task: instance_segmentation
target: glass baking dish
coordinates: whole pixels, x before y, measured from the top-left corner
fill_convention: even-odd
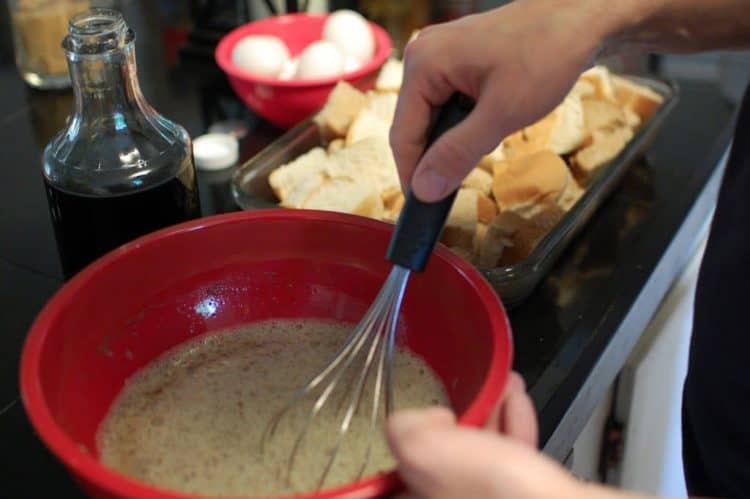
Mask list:
[[[664,101],[651,118],[640,127],[633,138],[620,153],[608,164],[600,169],[589,183],[583,196],[565,215],[562,219],[539,243],[532,253],[522,261],[510,266],[491,268],[478,268],[492,285],[503,301],[507,308],[514,308],[525,299],[548,272],[556,260],[585,225],[622,178],[630,164],[647,149],[678,100],[678,88],[674,83],[650,77],[625,76],[630,80],[650,88],[664,97]],[[277,207],[278,200],[268,184],[268,177],[273,170],[317,146],[326,145],[311,117],[294,127],[238,168],[233,177],[231,186],[234,199],[242,209],[264,209]]]

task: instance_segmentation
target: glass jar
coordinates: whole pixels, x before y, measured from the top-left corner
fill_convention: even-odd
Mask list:
[[[64,273],[67,279],[98,257],[122,244],[152,231],[201,216],[190,138],[184,129],[156,112],[145,100],[141,92],[136,72],[134,35],[118,11],[106,9],[94,9],[71,18],[68,35],[63,43],[69,66],[75,97],[74,111],[65,128],[54,137],[44,150],[43,171],[50,210]]]
[[[363,13],[371,20],[384,27],[391,37],[394,49],[396,55],[401,56],[404,48],[414,30],[422,28],[430,23],[433,9],[431,2],[424,0],[414,0],[410,2],[405,2],[401,0],[361,0],[358,5]]]
[[[87,10],[90,5],[90,0],[8,0],[14,43],[16,65],[23,79],[32,87],[42,89],[70,87],[70,82],[65,55],[59,44],[67,32],[68,21],[75,15]]]

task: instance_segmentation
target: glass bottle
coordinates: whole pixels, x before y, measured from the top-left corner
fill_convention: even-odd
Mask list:
[[[394,50],[399,56],[403,56],[403,50],[413,32],[430,24],[433,6],[429,0],[415,0],[408,2],[400,0],[360,0],[358,6],[367,17],[384,27],[388,32],[392,39]]]
[[[64,273],[67,279],[95,259],[124,243],[154,230],[201,216],[190,138],[183,128],[160,115],[144,100],[137,79],[133,30],[129,29],[119,12],[107,9],[94,9],[71,18],[68,35],[63,42],[75,95],[74,111],[66,126],[45,148],[43,159],[43,173],[50,210]]]

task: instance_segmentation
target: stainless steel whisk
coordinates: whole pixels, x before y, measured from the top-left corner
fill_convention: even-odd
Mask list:
[[[381,407],[382,391],[385,395],[385,414],[390,414],[393,407],[392,380],[392,363],[398,317],[408,280],[412,271],[420,272],[424,269],[442,230],[456,195],[455,191],[444,200],[434,203],[421,202],[409,192],[392,237],[386,257],[394,265],[374,302],[333,358],[303,387],[297,391],[286,406],[272,418],[261,440],[262,452],[268,438],[273,436],[285,414],[303,399],[314,396],[314,402],[301,431],[294,442],[287,466],[287,482],[290,483],[296,457],[306,435],[316,417],[333,396],[335,389],[345,381],[344,393],[338,395],[340,405],[348,401],[333,449],[320,476],[318,488],[322,487],[336,459],[351,422],[361,405],[369,377],[374,373],[373,397],[370,412],[369,433],[366,451],[357,478],[361,478],[369,462],[373,440]],[[426,149],[445,132],[463,120],[471,110],[472,103],[462,94],[454,94],[441,108],[426,142]],[[362,366],[354,378],[344,379],[350,368],[356,367],[355,361],[362,361]]]

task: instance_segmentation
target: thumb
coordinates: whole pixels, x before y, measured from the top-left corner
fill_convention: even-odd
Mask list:
[[[526,391],[524,380],[517,372],[510,372],[502,397],[487,422],[486,427],[492,431],[499,431],[509,437],[525,443],[531,447],[536,448],[538,444],[538,428],[535,409],[532,401]]]
[[[477,497],[507,498],[548,497],[577,497],[566,494],[575,483],[571,477],[555,463],[524,443],[476,428],[458,427],[449,411],[442,409],[397,412],[389,418],[386,430],[390,447],[398,463],[400,475],[413,496],[431,499],[461,499]]]
[[[387,426],[387,437],[393,453],[399,463],[399,471],[410,492],[416,496],[434,499],[443,498],[490,497],[495,475],[492,471],[494,459],[503,456],[494,456],[485,449],[490,440],[486,432],[475,429],[458,428],[455,423],[455,418],[448,410],[434,408],[425,410],[400,411],[390,417]]]
[[[497,119],[493,110],[495,106],[490,103],[490,97],[485,93],[479,100],[470,114],[460,123],[446,132],[427,149],[417,164],[411,185],[415,196],[425,202],[434,202],[442,199],[459,187],[462,181],[480,160],[482,156],[495,148],[503,136],[496,123]]]

